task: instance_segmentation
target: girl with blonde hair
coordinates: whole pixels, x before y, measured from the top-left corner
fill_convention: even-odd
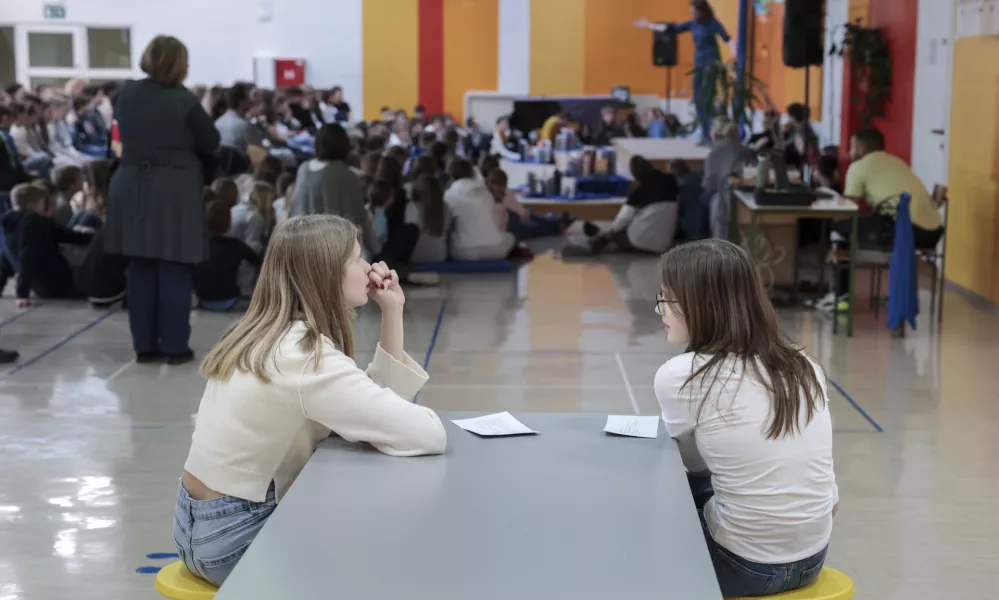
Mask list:
[[[429,376],[404,350],[403,309],[405,298],[397,276],[382,263],[370,265],[362,258],[357,228],[344,218],[328,215],[293,217],[276,229],[263,264],[259,281],[246,314],[226,332],[201,365],[207,381],[176,503],[174,537],[182,560],[191,572],[219,586],[228,576],[319,444],[331,431],[350,442],[366,442],[392,457],[443,453],[447,434],[434,411],[410,402]],[[364,305],[370,297],[381,309],[380,339],[371,364],[363,371],[354,362],[354,343],[350,325],[352,310]]]

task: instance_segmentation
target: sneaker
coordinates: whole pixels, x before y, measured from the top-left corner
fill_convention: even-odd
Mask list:
[[[815,306],[816,309],[824,312],[844,312],[848,310],[849,304],[848,299],[849,299],[848,295],[843,295],[828,302]]]
[[[187,351],[177,354],[165,354],[166,364],[171,365],[182,365],[193,361],[195,357],[193,350],[189,349]]]
[[[7,364],[15,362],[19,359],[19,353],[15,351],[10,350],[6,350],[0,349],[0,364]]]
[[[584,234],[588,237],[594,237],[600,233],[600,228],[591,222],[587,221],[583,224],[583,230]]]

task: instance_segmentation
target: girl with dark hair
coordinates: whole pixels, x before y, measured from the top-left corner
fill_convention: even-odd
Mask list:
[[[831,418],[825,377],[819,365],[786,338],[754,262],[745,250],[727,241],[712,239],[682,244],[662,256],[661,287],[655,303],[670,343],[686,348],[684,353],[667,361],[656,373],[654,387],[667,433],[677,441],[723,597],[767,596],[813,584],[823,567],[839,500],[833,466]]]
[[[451,213],[444,201],[444,192],[439,182],[433,173],[423,173],[416,178],[412,185],[411,201],[406,210],[406,220],[420,228],[420,235],[411,257],[413,264],[447,261],[449,234],[452,222]]]
[[[644,18],[635,22],[635,26],[661,32],[670,32],[676,34],[689,31],[693,38],[695,48],[694,63],[693,88],[694,100],[702,133],[702,143],[707,144],[711,141],[711,124],[714,109],[713,104],[714,92],[718,75],[718,64],[721,58],[716,36],[731,44],[731,39],[724,27],[717,19],[711,6],[707,0],[695,0],[691,1],[692,20],[682,23],[650,23]],[[734,47],[731,52],[736,53]]]

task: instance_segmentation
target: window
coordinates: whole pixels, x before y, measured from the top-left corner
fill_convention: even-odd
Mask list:
[[[126,28],[87,28],[87,35],[89,69],[131,69],[131,61],[130,30]]]
[[[46,67],[69,68],[74,68],[73,33],[62,33],[28,32],[28,54],[30,67]]]
[[[0,83],[8,83],[16,80],[16,73],[14,51],[14,32],[13,27],[7,26],[5,27],[0,27]]]

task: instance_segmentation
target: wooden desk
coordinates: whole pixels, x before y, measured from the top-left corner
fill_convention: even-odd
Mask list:
[[[542,214],[549,213],[567,213],[581,220],[607,221],[615,218],[625,200],[622,196],[599,200],[561,200],[546,198],[521,198],[521,203],[536,213]]]
[[[685,160],[692,171],[700,168],[710,151],[710,147],[700,145],[696,142],[690,140],[677,138],[661,139],[637,138],[616,138],[611,141],[617,152],[617,174],[626,177],[630,178],[629,161],[633,155],[640,155],[647,159],[658,169],[664,172],[668,172],[668,164],[671,160],[680,159]]]
[[[734,188],[729,188],[731,199],[730,240],[738,244],[742,243],[740,228],[748,226],[748,251],[756,262],[756,242],[759,226],[797,225],[799,219],[851,219],[852,227],[849,254],[849,308],[847,314],[847,337],[852,336],[853,330],[855,291],[855,273],[858,238],[858,223],[859,209],[855,203],[839,196],[826,200],[818,200],[810,206],[761,206],[756,204],[755,193]],[[834,314],[834,334],[837,326]],[[795,265],[795,279],[797,279],[797,270]]]

